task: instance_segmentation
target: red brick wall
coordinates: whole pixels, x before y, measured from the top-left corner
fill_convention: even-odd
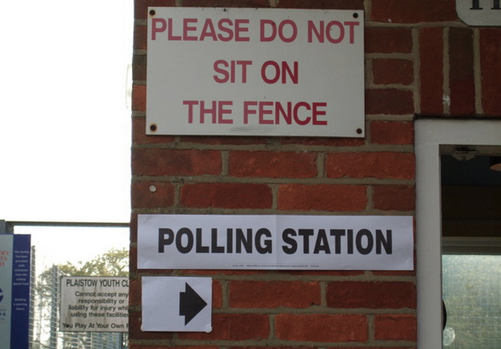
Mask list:
[[[466,27],[456,16],[454,0],[135,0],[132,176],[130,339],[132,349],[143,349],[175,347],[240,348],[356,348],[416,348],[416,281],[414,272],[334,271],[298,272],[258,271],[136,270],[137,213],[248,214],[415,215],[415,162],[413,148],[413,121],[416,115],[468,117],[499,117],[501,113],[501,28]],[[365,9],[366,105],[366,135],[364,139],[280,137],[221,137],[145,136],[146,94],[146,22],[148,6],[198,6],[265,7],[323,9]],[[140,277],[144,275],[172,275],[209,276],[213,278],[213,333],[153,333],[140,331],[141,305]]]

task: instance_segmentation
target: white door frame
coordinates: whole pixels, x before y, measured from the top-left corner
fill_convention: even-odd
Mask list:
[[[440,145],[446,144],[463,145],[501,145],[501,119],[493,120],[423,119],[415,121],[416,186],[416,254],[417,292],[418,349],[433,349],[442,348],[442,324],[441,313],[442,309],[441,244],[440,149]]]

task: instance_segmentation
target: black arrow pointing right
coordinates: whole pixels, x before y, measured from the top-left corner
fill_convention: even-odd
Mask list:
[[[185,292],[180,292],[180,308],[179,313],[181,316],[185,316],[185,326],[203,309],[204,309],[207,304],[192,288],[188,283],[185,283]]]

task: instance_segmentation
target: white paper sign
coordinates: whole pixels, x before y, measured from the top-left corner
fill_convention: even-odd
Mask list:
[[[194,332],[211,332],[212,296],[212,278],[187,277],[142,277],[142,320],[141,331],[168,331],[181,332],[185,331]]]
[[[413,270],[413,218],[409,216],[314,216],[232,215],[138,215],[138,269],[236,269],[359,270]]]
[[[61,302],[60,331],[107,332],[128,332],[128,308],[129,282],[128,278],[120,277],[94,277],[83,276],[79,277],[63,277],[61,280]]]
[[[192,135],[263,135],[364,137],[364,24],[363,11],[349,10],[320,10],[151,7],[149,11],[148,25],[147,84],[147,134]]]

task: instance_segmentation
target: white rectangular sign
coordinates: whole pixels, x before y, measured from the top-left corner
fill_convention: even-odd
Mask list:
[[[142,312],[141,331],[204,332],[208,333],[212,331],[211,317],[212,317],[212,279],[199,277],[142,277]]]
[[[60,331],[113,332],[128,332],[128,299],[129,285],[128,278],[118,277],[95,277],[82,276],[78,277],[63,277],[61,280],[61,318]]]
[[[316,216],[232,215],[138,215],[138,269],[247,269],[346,270],[413,270],[413,218],[409,216]]]
[[[287,136],[364,137],[364,24],[363,11],[351,10],[312,10],[272,9],[149,7],[147,50],[147,134],[190,135],[258,135]]]

